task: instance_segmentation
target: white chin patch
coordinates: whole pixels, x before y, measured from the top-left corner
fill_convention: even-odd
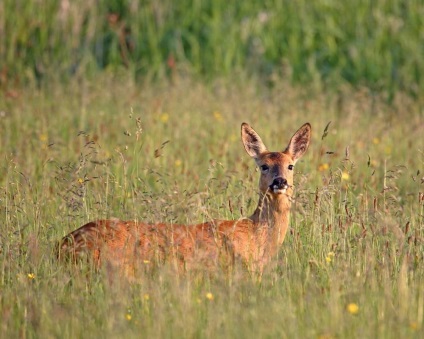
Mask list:
[[[287,191],[287,187],[282,188],[284,189],[280,189],[274,188],[273,191],[275,194],[285,194]]]

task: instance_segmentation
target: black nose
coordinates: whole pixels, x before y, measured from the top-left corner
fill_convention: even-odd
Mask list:
[[[277,179],[276,177],[270,186],[270,189],[283,189],[287,188],[288,184],[287,185],[287,180],[283,178],[279,177]]]

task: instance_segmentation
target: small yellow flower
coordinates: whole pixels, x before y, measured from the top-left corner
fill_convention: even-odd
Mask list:
[[[418,330],[419,326],[417,322],[411,322],[410,324],[410,328],[415,331],[416,330]]]
[[[355,315],[358,314],[359,310],[359,306],[355,303],[349,303],[347,306],[347,311],[351,314]]]
[[[318,336],[318,339],[331,339],[334,337],[330,334],[322,334]]]
[[[376,137],[374,137],[372,141],[373,141],[374,144],[379,144],[380,143],[380,139]]]
[[[125,317],[129,322],[132,318],[132,317],[130,313],[127,313],[125,316]]]
[[[84,179],[82,178],[78,178],[78,180],[77,180],[79,184],[83,184],[84,183]]]
[[[207,292],[209,293],[206,293],[206,299],[210,300],[210,301],[214,300],[214,297],[212,293],[211,292]]]
[[[220,112],[216,111],[212,113],[214,114],[213,115],[215,119],[215,120],[220,121],[224,120],[223,119],[222,114]]]
[[[351,178],[350,177],[349,173],[345,172],[342,172],[342,174],[341,179],[347,181]]]
[[[325,259],[328,264],[332,262],[335,255],[335,253],[331,251],[327,254],[327,255]]]
[[[143,260],[143,263],[147,265],[148,264],[151,262],[148,260]]]
[[[145,293],[147,294],[144,294],[143,299],[144,297],[144,300],[148,301],[150,298],[149,294]]]
[[[33,273],[28,273],[27,275],[28,279],[32,280],[35,279],[35,274]]]
[[[162,113],[160,117],[160,121],[164,123],[167,123],[169,119],[169,114],[167,113]]]
[[[324,163],[324,164],[319,165],[318,170],[321,172],[329,169],[329,165],[328,163]]]
[[[45,142],[47,141],[48,137],[48,135],[46,134],[40,134],[39,137],[40,141]]]
[[[175,160],[175,165],[176,167],[180,167],[182,165],[182,161],[180,159],[176,159],[178,160]]]

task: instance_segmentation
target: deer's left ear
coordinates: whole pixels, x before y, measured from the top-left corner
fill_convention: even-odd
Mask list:
[[[309,123],[305,123],[292,137],[284,153],[290,154],[295,163],[305,153],[308,148],[310,142],[311,136],[311,126]]]

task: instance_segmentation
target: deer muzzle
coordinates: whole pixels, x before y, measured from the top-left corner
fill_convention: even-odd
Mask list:
[[[278,177],[274,179],[272,183],[269,187],[272,192],[276,194],[284,194],[289,186],[286,179],[279,177]]]

